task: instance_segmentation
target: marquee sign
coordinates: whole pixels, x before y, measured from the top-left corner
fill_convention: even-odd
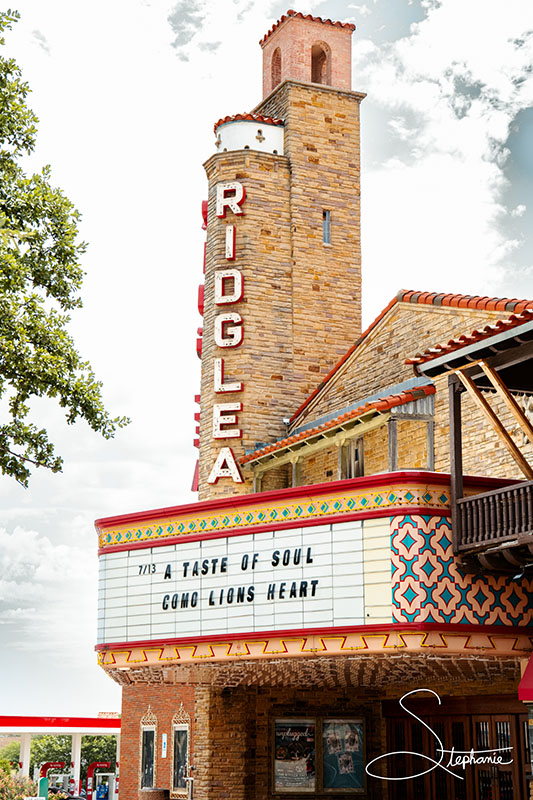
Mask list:
[[[361,523],[347,522],[342,524],[292,529],[202,540],[197,542],[105,553],[100,556],[99,643],[169,639],[189,636],[279,630],[300,630],[307,627],[363,624],[363,569]]]

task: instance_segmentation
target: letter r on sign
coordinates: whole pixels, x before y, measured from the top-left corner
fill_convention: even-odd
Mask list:
[[[219,218],[225,218],[226,212],[227,207],[236,215],[243,215],[244,213],[240,207],[245,199],[245,187],[239,182],[233,181],[231,182],[224,182],[217,185],[216,190],[216,216]]]

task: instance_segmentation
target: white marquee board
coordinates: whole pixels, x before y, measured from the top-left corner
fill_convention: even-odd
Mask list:
[[[328,627],[364,624],[362,524],[350,522],[233,536],[101,554],[100,559],[98,643],[129,642],[236,633]]]

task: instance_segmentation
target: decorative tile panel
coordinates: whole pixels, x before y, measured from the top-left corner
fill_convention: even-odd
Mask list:
[[[459,623],[494,625],[531,625],[533,621],[533,580],[525,578],[515,581],[508,576],[500,576],[466,573],[453,556],[450,519],[441,516],[403,515],[391,519],[391,549],[393,618],[396,622]]]

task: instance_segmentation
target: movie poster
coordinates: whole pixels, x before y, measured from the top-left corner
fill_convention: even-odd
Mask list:
[[[324,720],[322,732],[323,789],[328,790],[342,789],[351,790],[364,790],[363,735],[363,721],[329,720]]]
[[[276,792],[314,792],[315,788],[315,724],[313,720],[300,719],[296,720],[286,719],[275,721],[274,738],[274,783]]]

